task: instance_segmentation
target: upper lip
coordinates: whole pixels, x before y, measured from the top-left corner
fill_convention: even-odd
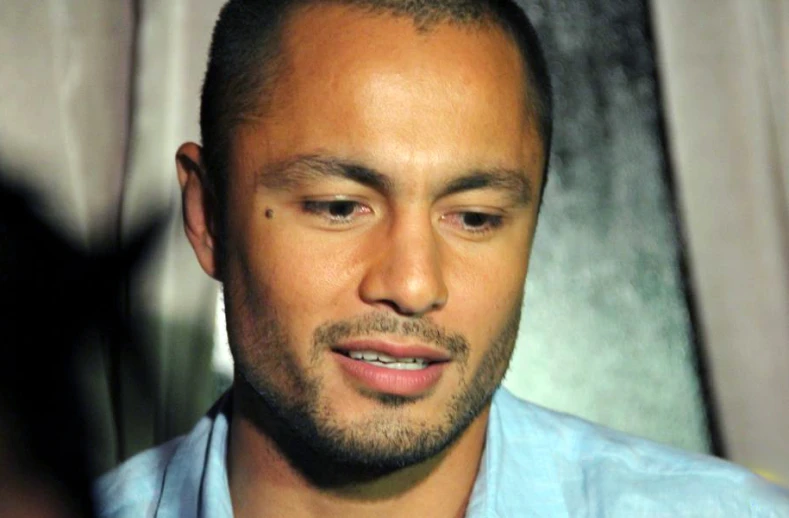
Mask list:
[[[433,362],[442,362],[449,361],[452,357],[445,351],[439,350],[420,344],[399,344],[391,342],[373,339],[357,339],[349,341],[344,341],[332,348],[333,351],[347,353],[353,351],[370,351],[379,352],[395,358],[418,358]]]

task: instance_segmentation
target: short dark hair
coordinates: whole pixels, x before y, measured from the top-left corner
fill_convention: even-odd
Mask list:
[[[281,36],[288,17],[298,8],[316,4],[338,4],[361,8],[370,12],[410,17],[420,31],[425,31],[442,22],[464,25],[496,26],[510,36],[522,55],[527,78],[528,103],[536,117],[536,124],[545,152],[544,188],[547,178],[547,166],[552,135],[552,94],[547,65],[534,28],[523,10],[512,0],[230,0],[223,6],[214,29],[202,94],[200,117],[204,165],[209,186],[215,198],[220,226],[224,223],[230,140],[237,125],[245,117],[265,110],[268,90],[275,80],[282,61]]]

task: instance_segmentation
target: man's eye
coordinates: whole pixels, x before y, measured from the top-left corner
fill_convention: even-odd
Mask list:
[[[354,217],[372,212],[370,208],[358,202],[349,200],[330,200],[328,201],[304,201],[301,206],[305,212],[326,218],[333,223],[346,223],[352,221]]]
[[[451,225],[463,231],[474,234],[483,234],[491,231],[501,226],[503,220],[502,216],[488,213],[469,211],[464,212],[458,212],[445,215],[442,219]]]

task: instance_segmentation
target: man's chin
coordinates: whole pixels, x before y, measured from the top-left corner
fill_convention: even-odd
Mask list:
[[[332,488],[368,481],[429,460],[448,448],[467,427],[445,416],[444,423],[429,423],[443,412],[426,412],[432,419],[424,419],[413,413],[414,407],[424,397],[404,396],[377,393],[360,396],[378,408],[370,411],[348,412],[348,406],[336,412],[319,404],[299,404],[264,387],[255,387],[242,381],[236,384],[234,401],[238,401],[234,412],[254,423],[257,428],[270,439],[291,465],[318,487]]]
[[[424,399],[424,397],[405,396],[381,393],[371,393],[369,394],[364,394],[365,397],[379,404],[384,407],[392,409],[397,409],[416,404],[417,403]]]

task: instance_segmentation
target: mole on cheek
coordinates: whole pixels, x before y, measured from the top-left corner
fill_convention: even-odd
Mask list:
[[[272,209],[266,209],[265,213],[265,217],[268,219],[272,219],[274,215],[274,213]]]

